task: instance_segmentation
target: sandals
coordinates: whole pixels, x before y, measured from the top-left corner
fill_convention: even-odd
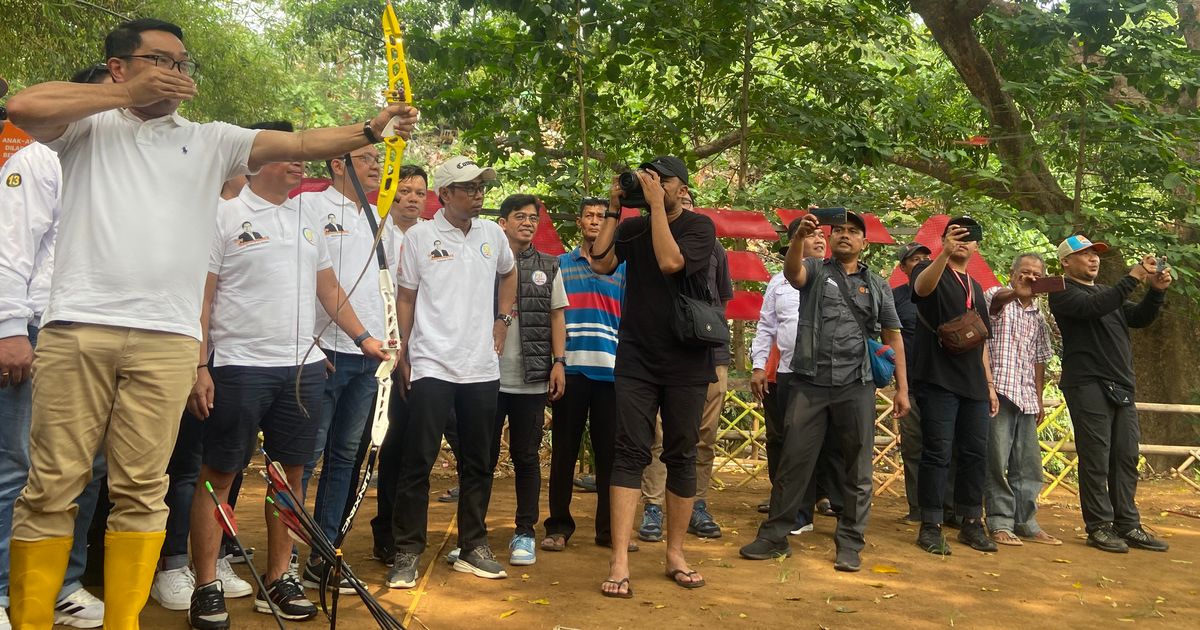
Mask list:
[[[1033,543],[1055,546],[1060,546],[1064,543],[1059,539],[1043,531],[1039,531],[1037,535],[1024,537],[1023,539]]]
[[[565,550],[566,544],[566,539],[564,535],[560,534],[552,534],[546,536],[540,544],[540,548],[545,551],[560,552]]]
[[[994,542],[1001,545],[1014,546],[1023,546],[1023,542],[1009,530],[997,530],[992,533],[991,537]]]
[[[632,588],[629,584],[629,578],[627,577],[620,580],[604,580],[602,583],[601,594],[606,597],[614,598],[629,599],[634,598],[634,593]],[[613,584],[617,586],[617,591],[607,591],[602,588],[607,584]],[[623,592],[620,590],[621,586],[625,586],[626,590]]]
[[[698,575],[698,572],[694,570],[688,571],[681,569],[675,569],[666,572],[666,576],[679,586],[686,589],[693,589],[700,588],[706,585],[705,581],[702,577],[698,580],[691,580],[692,577]],[[690,579],[687,581],[681,581],[678,577],[681,575]]]

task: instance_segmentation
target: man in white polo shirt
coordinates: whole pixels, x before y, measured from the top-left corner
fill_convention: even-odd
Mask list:
[[[272,162],[328,158],[376,141],[394,119],[399,133],[410,135],[417,112],[403,103],[389,106],[364,124],[294,133],[248,130],[223,123],[194,124],[175,113],[181,102],[196,96],[196,65],[185,48],[180,27],[160,20],[144,19],[123,23],[107,36],[104,49],[114,84],[96,86],[57,82],[34,85],[7,102],[12,121],[59,154],[66,183],[51,292],[35,357],[29,481],[15,507],[11,559],[12,615],[15,627],[49,627],[71,547],[75,499],[88,481],[94,454],[105,447],[109,466],[109,496],[113,503],[105,544],[105,627],[137,629],[164,536],[166,468],[179,425],[162,419],[179,417],[195,378],[204,280],[219,190],[225,181]]]
[[[349,497],[353,494],[356,454],[373,410],[373,400],[378,388],[375,373],[380,361],[365,355],[342,329],[329,325],[330,316],[318,311],[313,334],[319,336],[319,346],[334,369],[325,382],[321,404],[313,410],[318,419],[315,449],[305,469],[305,488],[317,462],[323,459],[312,516],[331,540],[337,537]],[[361,206],[350,176],[350,168],[366,192],[378,189],[380,178],[379,152],[373,145],[351,151],[349,163],[343,158],[329,160],[333,183],[326,190],[300,194],[296,201],[301,208],[314,207],[325,220],[319,237],[325,240],[338,282],[349,297],[349,303],[369,332],[381,338],[386,335],[385,306],[374,275],[362,276],[363,269],[377,270],[375,232]],[[394,273],[397,263],[399,231],[390,220],[383,223],[382,243],[389,267]],[[306,586],[317,589],[328,568],[313,554],[303,569],[303,579]],[[348,583],[341,586],[345,594],[354,592]],[[338,229],[329,230],[330,222]]]
[[[460,480],[458,519],[460,555],[453,568],[487,578],[507,577],[487,543],[486,517],[492,485],[491,450],[500,375],[499,363],[517,291],[515,260],[503,230],[495,222],[479,219],[488,182],[495,179],[496,172],[460,155],[444,162],[434,173],[434,186],[444,207],[430,220],[407,230],[402,251],[398,313],[401,336],[406,340],[397,365],[409,405],[409,416],[403,437],[394,513],[395,556],[386,583],[393,588],[411,588],[416,585],[418,556],[425,550],[430,473],[439,448],[446,418],[453,409],[459,442],[458,461]]]
[[[359,344],[364,354],[385,361],[382,342],[370,336],[354,312],[336,278],[324,239],[320,235],[322,213],[315,207],[302,207],[287,194],[301,182],[303,166],[299,161],[264,165],[237,197],[219,205],[201,318],[213,354],[202,344],[200,365],[188,410],[203,421],[203,460],[191,510],[191,547],[197,585],[191,596],[189,623],[196,630],[217,630],[230,627],[217,567],[222,531],[211,515],[211,499],[204,483],[210,483],[220,499],[226,501],[235,477],[252,459],[260,426],[268,455],[282,465],[291,485],[300,485],[305,464],[310,460],[316,438],[318,410],[324,386],[324,355],[315,352],[305,356],[312,342],[303,331],[312,330],[317,303]],[[292,544],[285,526],[278,518],[267,518],[268,553],[264,581],[268,591],[257,593],[254,610],[269,614],[273,605],[285,619],[304,620],[317,615],[316,607],[306,599],[298,579],[288,573]],[[260,236],[249,243],[241,238],[244,222],[252,222]],[[293,131],[290,122],[261,123],[253,128]],[[306,414],[301,405],[315,412]]]

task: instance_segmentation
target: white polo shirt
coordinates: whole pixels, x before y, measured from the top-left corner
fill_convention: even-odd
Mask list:
[[[61,169],[57,155],[43,144],[35,142],[15,152],[0,171],[0,338],[27,335],[29,326],[37,326],[48,301],[53,267],[53,251],[61,208]]]
[[[444,218],[444,210],[439,210],[432,220],[417,224],[406,232],[402,251],[400,286],[417,291],[413,326],[408,344],[412,380],[431,377],[455,383],[485,382],[500,379],[499,361],[493,347],[492,333],[496,314],[495,297],[497,274],[506,274],[514,269],[514,258],[502,228],[491,221],[474,218],[466,235]]]
[[[208,272],[218,275],[209,324],[210,342],[213,353],[212,366],[232,365],[266,367],[292,366],[325,360],[324,353],[309,351],[316,310],[321,308],[316,299],[316,272],[333,266],[322,233],[323,222],[315,209],[299,209],[293,198],[278,206],[260,197],[245,185],[238,197],[219,204]]]
[[[62,320],[177,333],[200,339],[199,318],[220,188],[225,180],[248,173],[250,151],[257,132],[221,122],[198,124],[175,114],[144,121],[123,109],[102,112],[69,125],[64,135],[46,145],[58,153],[63,168],[63,203],[49,303],[41,322]]]
[[[318,235],[325,239],[329,255],[340,284],[349,296],[349,304],[369,334],[378,339],[384,339],[386,334],[385,310],[378,282],[378,265],[373,245],[375,236],[365,214],[359,211],[356,202],[331,187],[319,192],[303,193],[294,199],[298,207],[307,214],[311,208],[320,221]],[[323,309],[318,308],[316,314],[313,336],[322,331],[319,343],[322,348],[348,354],[362,354],[351,338],[335,325],[329,325],[330,319]],[[385,229],[382,240],[390,271],[394,277],[396,265],[395,229]],[[366,273],[354,287],[365,267]]]

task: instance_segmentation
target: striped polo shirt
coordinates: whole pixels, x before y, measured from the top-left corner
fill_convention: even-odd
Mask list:
[[[581,375],[596,381],[613,381],[621,310],[625,289],[625,264],[623,263],[610,275],[597,274],[592,271],[589,263],[578,248],[559,256],[560,271],[569,302],[565,312],[567,336],[565,373]]]

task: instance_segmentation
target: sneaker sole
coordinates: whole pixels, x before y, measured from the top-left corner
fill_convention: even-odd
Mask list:
[[[178,611],[186,611],[190,609],[190,598],[186,601],[174,602],[164,601],[153,593],[150,596],[157,602],[159,606],[167,610]]]
[[[702,532],[697,529],[689,527],[688,530],[688,534],[694,535],[700,538],[711,539],[721,538],[722,532],[718,531],[714,533],[710,533]]]
[[[1110,553],[1129,553],[1129,546],[1121,547],[1102,545],[1094,542],[1090,539],[1088,539],[1085,545]]]
[[[248,584],[250,583],[245,583],[245,586],[234,590],[228,590],[224,593],[226,599],[236,598],[240,598],[252,595],[254,591],[253,587]],[[224,581],[222,581],[222,585],[224,586]]]
[[[638,539],[645,542],[662,542],[663,538],[662,534],[654,535],[649,534],[645,534],[639,531],[638,535]]]
[[[310,589],[319,590],[321,585],[307,578],[300,580],[303,587]],[[355,594],[356,591],[351,587],[341,587],[336,589],[341,595],[350,595]],[[335,590],[335,588],[332,585],[327,589],[331,591]]]
[[[502,579],[507,577],[506,572],[502,570],[498,572],[492,572],[486,571],[460,559],[453,564],[453,569],[458,572],[471,573],[479,577],[490,579]]]
[[[315,608],[309,613],[301,614],[289,614],[276,607],[274,611],[278,612],[280,618],[292,621],[302,621],[311,619],[317,616],[318,612]],[[260,613],[270,615],[272,614],[271,606],[266,602],[256,598],[253,607],[254,611]]]
[[[789,549],[785,551],[775,552],[764,554],[749,554],[739,551],[739,555],[743,558],[753,560],[774,560],[782,557],[786,558],[792,556],[792,551]]]
[[[103,619],[82,619],[69,614],[60,613],[56,611],[54,617],[54,624],[80,628],[100,628],[103,624]]]
[[[509,558],[509,564],[513,566],[530,566],[536,564],[536,557],[526,559],[517,559]]]
[[[389,580],[385,580],[385,584],[388,588],[395,589],[410,589],[416,586],[418,574],[412,581],[407,581],[399,580],[395,581]]]

